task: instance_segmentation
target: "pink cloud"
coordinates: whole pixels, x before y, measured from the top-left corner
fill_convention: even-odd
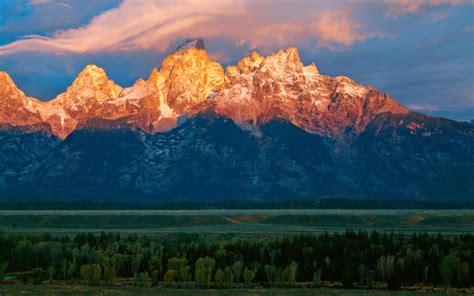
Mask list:
[[[363,26],[361,23],[350,20],[351,12],[346,10],[336,10],[334,11],[327,11],[320,16],[313,22],[312,27],[315,33],[320,37],[319,41],[319,45],[326,45],[339,44],[345,46],[353,44],[354,42],[366,39],[368,36],[360,31]]]
[[[446,5],[459,5],[467,1],[463,0],[430,0],[428,1],[429,5],[433,6]]]
[[[30,0],[29,3],[30,5],[34,5],[49,4],[55,1],[53,0]]]
[[[213,19],[218,16],[223,17],[230,14],[237,14],[242,12],[238,5],[234,5],[228,1],[211,0],[207,1],[197,0],[190,0],[173,2],[153,0],[125,0],[121,5],[93,18],[90,23],[82,27],[65,30],[57,31],[49,38],[38,36],[30,36],[26,39],[14,42],[0,47],[0,55],[4,55],[22,51],[73,52],[78,53],[91,52],[156,48],[164,51],[173,40],[172,36],[183,35],[184,31],[206,21]]]
[[[413,0],[390,0],[389,3],[390,5],[387,14],[391,16],[396,16],[403,15],[409,13],[413,13],[411,14],[417,13],[420,8],[422,3],[421,1]]]
[[[363,23],[351,20],[351,9],[357,9],[353,6],[342,11],[336,4],[309,3],[303,0],[295,0],[291,2],[278,2],[266,0],[257,1],[245,0],[186,0],[178,1],[156,0],[124,0],[120,5],[97,16],[84,26],[55,32],[50,36],[28,36],[23,39],[0,47],[0,55],[8,55],[23,51],[67,53],[81,53],[111,51],[122,51],[155,49],[161,52],[167,51],[172,43],[187,37],[224,38],[231,40],[237,45],[251,49],[258,48],[286,47],[309,42],[317,46],[325,46],[331,49],[345,47],[368,38],[382,35],[371,32]],[[52,2],[50,0],[30,0],[36,4]],[[292,9],[293,13],[287,13],[287,9]]]
[[[396,17],[407,14],[419,14],[422,10],[426,8],[447,5],[457,6],[466,3],[473,3],[469,0],[389,0],[388,2],[389,6],[387,10],[387,15],[394,17]]]
[[[413,105],[408,105],[408,108],[413,110],[416,111],[439,111],[439,106],[432,105],[428,104],[427,105],[411,104]]]
[[[219,52],[210,52],[209,55],[210,59],[214,61],[216,61],[220,63],[225,63],[229,62],[232,58],[231,56],[225,53]]]
[[[472,25],[467,27],[463,30],[466,32],[470,33],[474,32],[474,25]]]
[[[249,40],[251,50],[263,46],[269,42],[271,42],[279,46],[284,46],[300,40],[299,35],[305,33],[306,29],[304,26],[295,22],[283,22],[269,25],[258,28],[247,37]]]

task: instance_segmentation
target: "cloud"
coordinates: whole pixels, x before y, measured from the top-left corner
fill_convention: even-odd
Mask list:
[[[307,33],[307,28],[303,25],[296,22],[281,22],[258,27],[253,30],[249,30],[249,34],[242,36],[239,42],[241,45],[248,44],[250,49],[254,49],[262,47],[265,49],[265,46],[271,44],[278,46],[284,46],[290,44],[295,44],[304,39],[303,34]]]
[[[71,28],[76,28],[90,22],[93,17],[109,9],[116,7],[121,0],[112,0],[90,1],[85,5],[77,0],[36,0],[32,2],[29,0],[17,0],[13,1],[7,0],[0,0],[0,44],[5,45],[19,40],[26,39],[28,35],[38,35],[51,38],[54,32]],[[3,16],[4,21],[1,20]]]
[[[385,35],[381,33],[371,32],[366,30],[364,25],[360,22],[351,20],[351,11],[344,9],[338,10],[328,11],[324,13],[313,22],[312,27],[317,36],[319,37],[318,46],[323,46],[332,47],[336,45],[348,46],[356,42],[364,40],[368,38],[377,36],[381,37]]]
[[[470,33],[474,32],[474,25],[471,25],[464,28],[464,30],[465,32]]]
[[[454,119],[460,121],[470,121],[474,120],[474,104],[459,104],[455,106],[448,106],[428,104],[412,104],[407,106],[409,108],[415,111],[423,113],[428,115],[435,116],[439,116]]]
[[[74,8],[70,5],[66,3],[60,2],[58,2],[54,0],[31,0],[27,3],[32,6],[39,5],[49,5],[53,7],[66,8],[70,9]]]
[[[29,3],[31,5],[35,5],[50,4],[56,2],[53,0],[30,0]]]
[[[226,0],[186,0],[173,2],[165,0],[125,0],[118,7],[106,11],[95,17],[87,24],[80,27],[55,31],[47,36],[33,35],[24,36],[24,38],[0,47],[0,55],[9,55],[25,51],[67,53],[80,53],[126,51],[153,49],[164,52],[176,41],[187,37],[226,38],[238,45],[245,46],[251,49],[293,45],[297,42],[307,42],[312,39],[314,44],[334,49],[338,46],[346,47],[356,42],[379,35],[369,32],[363,23],[353,21],[349,10],[341,10],[335,5],[331,7],[302,0],[296,0],[292,3],[283,1],[279,2],[264,0],[259,1],[243,0],[234,1]],[[60,3],[50,0],[29,0],[31,4]],[[292,10],[291,14],[286,12]]]
[[[154,47],[161,49],[166,48],[175,36],[196,25],[213,19],[219,16],[225,16],[229,10],[232,14],[239,13],[239,8],[227,1],[219,1],[213,0],[207,1],[191,0],[175,2],[146,0],[126,0],[119,7],[107,11],[93,18],[90,23],[82,27],[65,30],[60,30],[53,33],[51,37],[37,36],[30,36],[25,39],[0,47],[0,55],[10,54],[21,51],[37,51],[70,52],[77,53],[120,50],[143,49]]]
[[[442,21],[447,19],[451,17],[452,15],[444,11],[440,11],[436,13],[431,17],[433,23],[436,22]]]
[[[210,52],[209,55],[210,59],[214,61],[216,61],[222,64],[226,63],[232,60],[232,58],[229,54],[221,52]]]
[[[455,6],[467,3],[472,3],[472,0],[389,0],[389,6],[386,13],[390,16],[394,17],[398,17],[407,14],[417,14],[421,13],[424,9],[429,8],[445,5]]]
[[[440,109],[440,107],[435,105],[428,104],[424,105],[416,104],[411,104],[407,106],[407,107],[415,111],[439,111]]]

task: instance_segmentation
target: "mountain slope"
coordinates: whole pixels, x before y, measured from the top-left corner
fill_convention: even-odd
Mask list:
[[[397,128],[396,136],[388,125],[378,132],[373,132],[379,127],[375,123],[359,136],[348,142],[308,133],[290,123],[283,121],[272,121],[261,126],[261,135],[257,136],[245,131],[228,119],[211,115],[194,117],[170,132],[151,135],[126,129],[111,130],[83,130],[75,132],[63,141],[49,143],[46,134],[38,144],[25,149],[35,150],[42,145],[45,147],[32,166],[20,169],[16,178],[14,172],[10,171],[10,179],[3,186],[2,196],[32,196],[52,198],[111,198],[115,199],[148,198],[155,200],[235,199],[278,199],[327,197],[336,196],[353,197],[423,199],[468,199],[474,192],[471,177],[474,173],[474,164],[472,160],[473,141],[457,142],[460,136],[451,134],[452,130],[446,129],[442,131],[451,135],[448,142],[444,137],[430,138],[421,138],[405,127]],[[405,114],[398,118],[378,117],[377,122],[405,120]],[[439,128],[434,121],[425,132]],[[465,129],[464,125],[456,124],[451,129]]]
[[[359,85],[347,77],[331,77],[320,74],[315,64],[304,66],[299,59],[298,51],[292,48],[264,57],[255,52],[224,71],[220,65],[210,60],[201,40],[190,40],[164,60],[160,70],[155,68],[147,80],[140,79],[132,87],[122,88],[109,79],[104,70],[92,65],[86,67],[67,90],[51,101],[44,102],[25,96],[5,72],[0,74],[0,198],[92,198],[173,200],[220,199],[274,199],[342,197],[425,199],[472,199],[474,192],[474,125],[426,116],[409,110],[389,96],[371,87]]]
[[[264,58],[255,53],[239,62],[236,67],[229,67],[226,74],[226,86],[216,97],[216,112],[231,118],[237,122],[256,126],[276,118],[287,120],[300,127],[310,132],[328,135],[332,135],[344,132],[348,127],[359,132],[379,113],[405,114],[410,111],[394,100],[372,88],[359,85],[347,77],[332,77],[321,75],[314,64],[306,67],[301,63],[297,49],[290,48]]]
[[[48,129],[48,125],[43,121],[36,107],[40,102],[34,98],[28,97],[21,91],[17,87],[7,72],[0,72],[0,129],[7,129],[18,127],[26,131],[39,131]]]
[[[151,134],[167,131],[176,127],[185,119],[207,110],[231,119],[239,125],[258,130],[258,126],[274,119],[286,120],[309,132],[331,136],[343,133],[348,129],[360,133],[379,113],[406,114],[410,111],[388,96],[370,87],[359,85],[347,77],[332,77],[321,75],[314,64],[305,67],[301,62],[296,47],[264,57],[254,53],[238,62],[236,66],[229,66],[225,73],[219,64],[211,61],[201,39],[193,39],[186,42],[164,60],[160,70],[155,68],[147,80],[140,79],[132,87],[123,89],[108,78],[104,70],[94,65],[88,65],[78,76],[66,92],[47,102],[25,97],[16,87],[0,85],[3,90],[2,96],[8,101],[14,101],[22,104],[25,114],[13,115],[8,109],[0,108],[0,119],[15,126],[27,126],[37,122],[50,127],[52,134],[64,139],[75,130],[94,127],[95,123],[113,122],[108,128],[130,126]]]

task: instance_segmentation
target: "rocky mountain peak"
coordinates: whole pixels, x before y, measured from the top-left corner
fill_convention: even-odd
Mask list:
[[[148,83],[154,86],[157,86],[157,82],[159,78],[160,73],[156,67],[154,67],[148,79],[147,80]]]
[[[122,87],[118,86],[111,80],[109,80],[105,70],[95,65],[87,65],[79,74],[65,92],[59,95],[52,100],[37,105],[36,109],[38,110],[44,120],[49,123],[54,134],[61,138],[65,138],[82,124],[95,118],[103,118],[110,112],[104,112],[104,104],[110,100],[116,99],[122,91]]]
[[[307,73],[310,73],[314,75],[319,75],[320,73],[319,74],[319,69],[317,67],[315,63],[311,63],[309,66],[305,67],[305,71],[306,69]]]
[[[76,83],[87,80],[87,81],[92,83],[97,86],[99,84],[104,81],[108,80],[107,74],[106,73],[104,69],[99,67],[95,65],[87,65],[79,74],[76,78],[75,81]]]
[[[23,104],[27,101],[26,97],[23,92],[19,89],[17,87],[13,80],[7,72],[1,71],[0,74],[0,102],[3,102],[22,101]]]
[[[13,80],[7,72],[1,71],[0,72],[0,101],[8,101],[8,100],[13,98],[14,97],[18,99],[21,98],[26,98],[26,97],[23,92],[19,89],[18,88]]]
[[[228,68],[224,78],[222,66],[210,59],[201,41],[190,41],[164,60],[160,69],[154,68],[147,81],[140,79],[132,86],[123,90],[108,78],[104,70],[94,65],[86,66],[65,93],[48,102],[43,102],[27,96],[17,88],[8,73],[0,72],[0,195],[94,198],[135,196],[160,200],[212,198],[254,198],[269,199],[294,197],[307,198],[347,195],[392,198],[441,198],[461,196],[472,199],[474,188],[471,181],[474,174],[474,127],[446,119],[430,117],[408,110],[388,95],[343,76],[335,77],[320,75],[315,64],[304,66],[295,47],[264,57],[255,52]]]
[[[147,80],[139,80],[131,87],[123,89],[108,78],[105,70],[95,65],[89,65],[84,68],[65,93],[48,102],[41,102],[27,97],[15,87],[7,73],[0,72],[0,98],[5,105],[6,100],[15,100],[31,113],[39,113],[43,121],[51,126],[54,134],[64,138],[77,129],[102,120],[125,122],[130,125],[151,133],[168,130],[177,126],[178,119],[182,117],[193,116],[206,109],[231,119],[242,126],[252,125],[254,129],[274,119],[285,120],[307,131],[331,136],[350,129],[357,132],[363,132],[367,125],[381,113],[405,114],[409,111],[387,95],[379,92],[372,88],[360,85],[345,76],[333,77],[320,75],[315,63],[304,67],[296,48],[290,48],[265,56],[253,52],[241,60],[234,66],[228,66],[225,74],[221,65],[211,60],[201,39],[190,39],[162,61],[161,69],[154,68]],[[4,85],[10,85],[14,91],[5,92]],[[13,118],[14,108],[9,108],[8,118]]]
[[[86,89],[99,90],[104,92],[114,97],[118,96],[122,88],[114,83],[111,79],[110,81],[104,69],[99,67],[95,65],[87,65],[81,72],[74,81],[68,91],[73,91],[77,90],[81,91]]]
[[[201,103],[207,99],[211,94],[220,90],[224,83],[224,72],[221,65],[215,62],[211,61],[207,53],[204,49],[204,45],[201,39],[193,39],[181,46],[163,61],[160,71],[153,71],[148,81],[156,87],[162,95],[166,104],[180,114],[188,111],[196,105]]]
[[[0,71],[0,87],[3,87],[7,85],[11,85],[14,84],[13,81],[7,72],[3,71]]]
[[[107,75],[104,69],[99,67],[98,66],[93,64],[89,64],[84,68],[78,76],[79,77],[86,76],[90,77],[95,80],[99,80],[103,78],[107,78]]]
[[[13,80],[8,73],[2,71],[0,74],[0,125],[7,124],[7,125],[24,127],[27,130],[32,130],[43,129],[44,127],[42,120],[35,106],[40,102],[33,98],[28,97],[19,89],[18,89]],[[32,126],[38,126],[33,129]]]
[[[178,53],[183,52],[189,49],[192,49],[205,50],[204,42],[202,39],[198,38],[194,38],[192,39],[188,39],[173,52],[174,53]]]
[[[287,56],[287,60],[288,62],[297,63],[301,63],[299,53],[297,48],[295,48],[289,47],[285,52]]]
[[[265,58],[254,51],[251,55],[245,57],[241,60],[239,61],[235,67],[236,70],[240,73],[250,73],[254,72],[258,69]],[[232,68],[231,71],[233,70]]]

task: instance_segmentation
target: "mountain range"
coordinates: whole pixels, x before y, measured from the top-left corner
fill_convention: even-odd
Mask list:
[[[66,91],[50,101],[42,101],[28,96],[19,90],[6,72],[0,72],[0,198],[29,199],[33,198],[64,199],[86,198],[107,199],[195,200],[236,199],[264,200],[333,197],[439,200],[445,199],[470,200],[474,195],[474,125],[421,114],[408,109],[389,96],[369,86],[362,86],[345,76],[331,77],[321,74],[315,64],[304,66],[295,47],[264,57],[255,52],[224,70],[220,64],[210,60],[202,39],[192,39],[180,46],[163,61],[160,69],[154,68],[147,80],[139,79],[130,88],[123,88],[108,78],[104,70],[94,65],[86,66]]]

